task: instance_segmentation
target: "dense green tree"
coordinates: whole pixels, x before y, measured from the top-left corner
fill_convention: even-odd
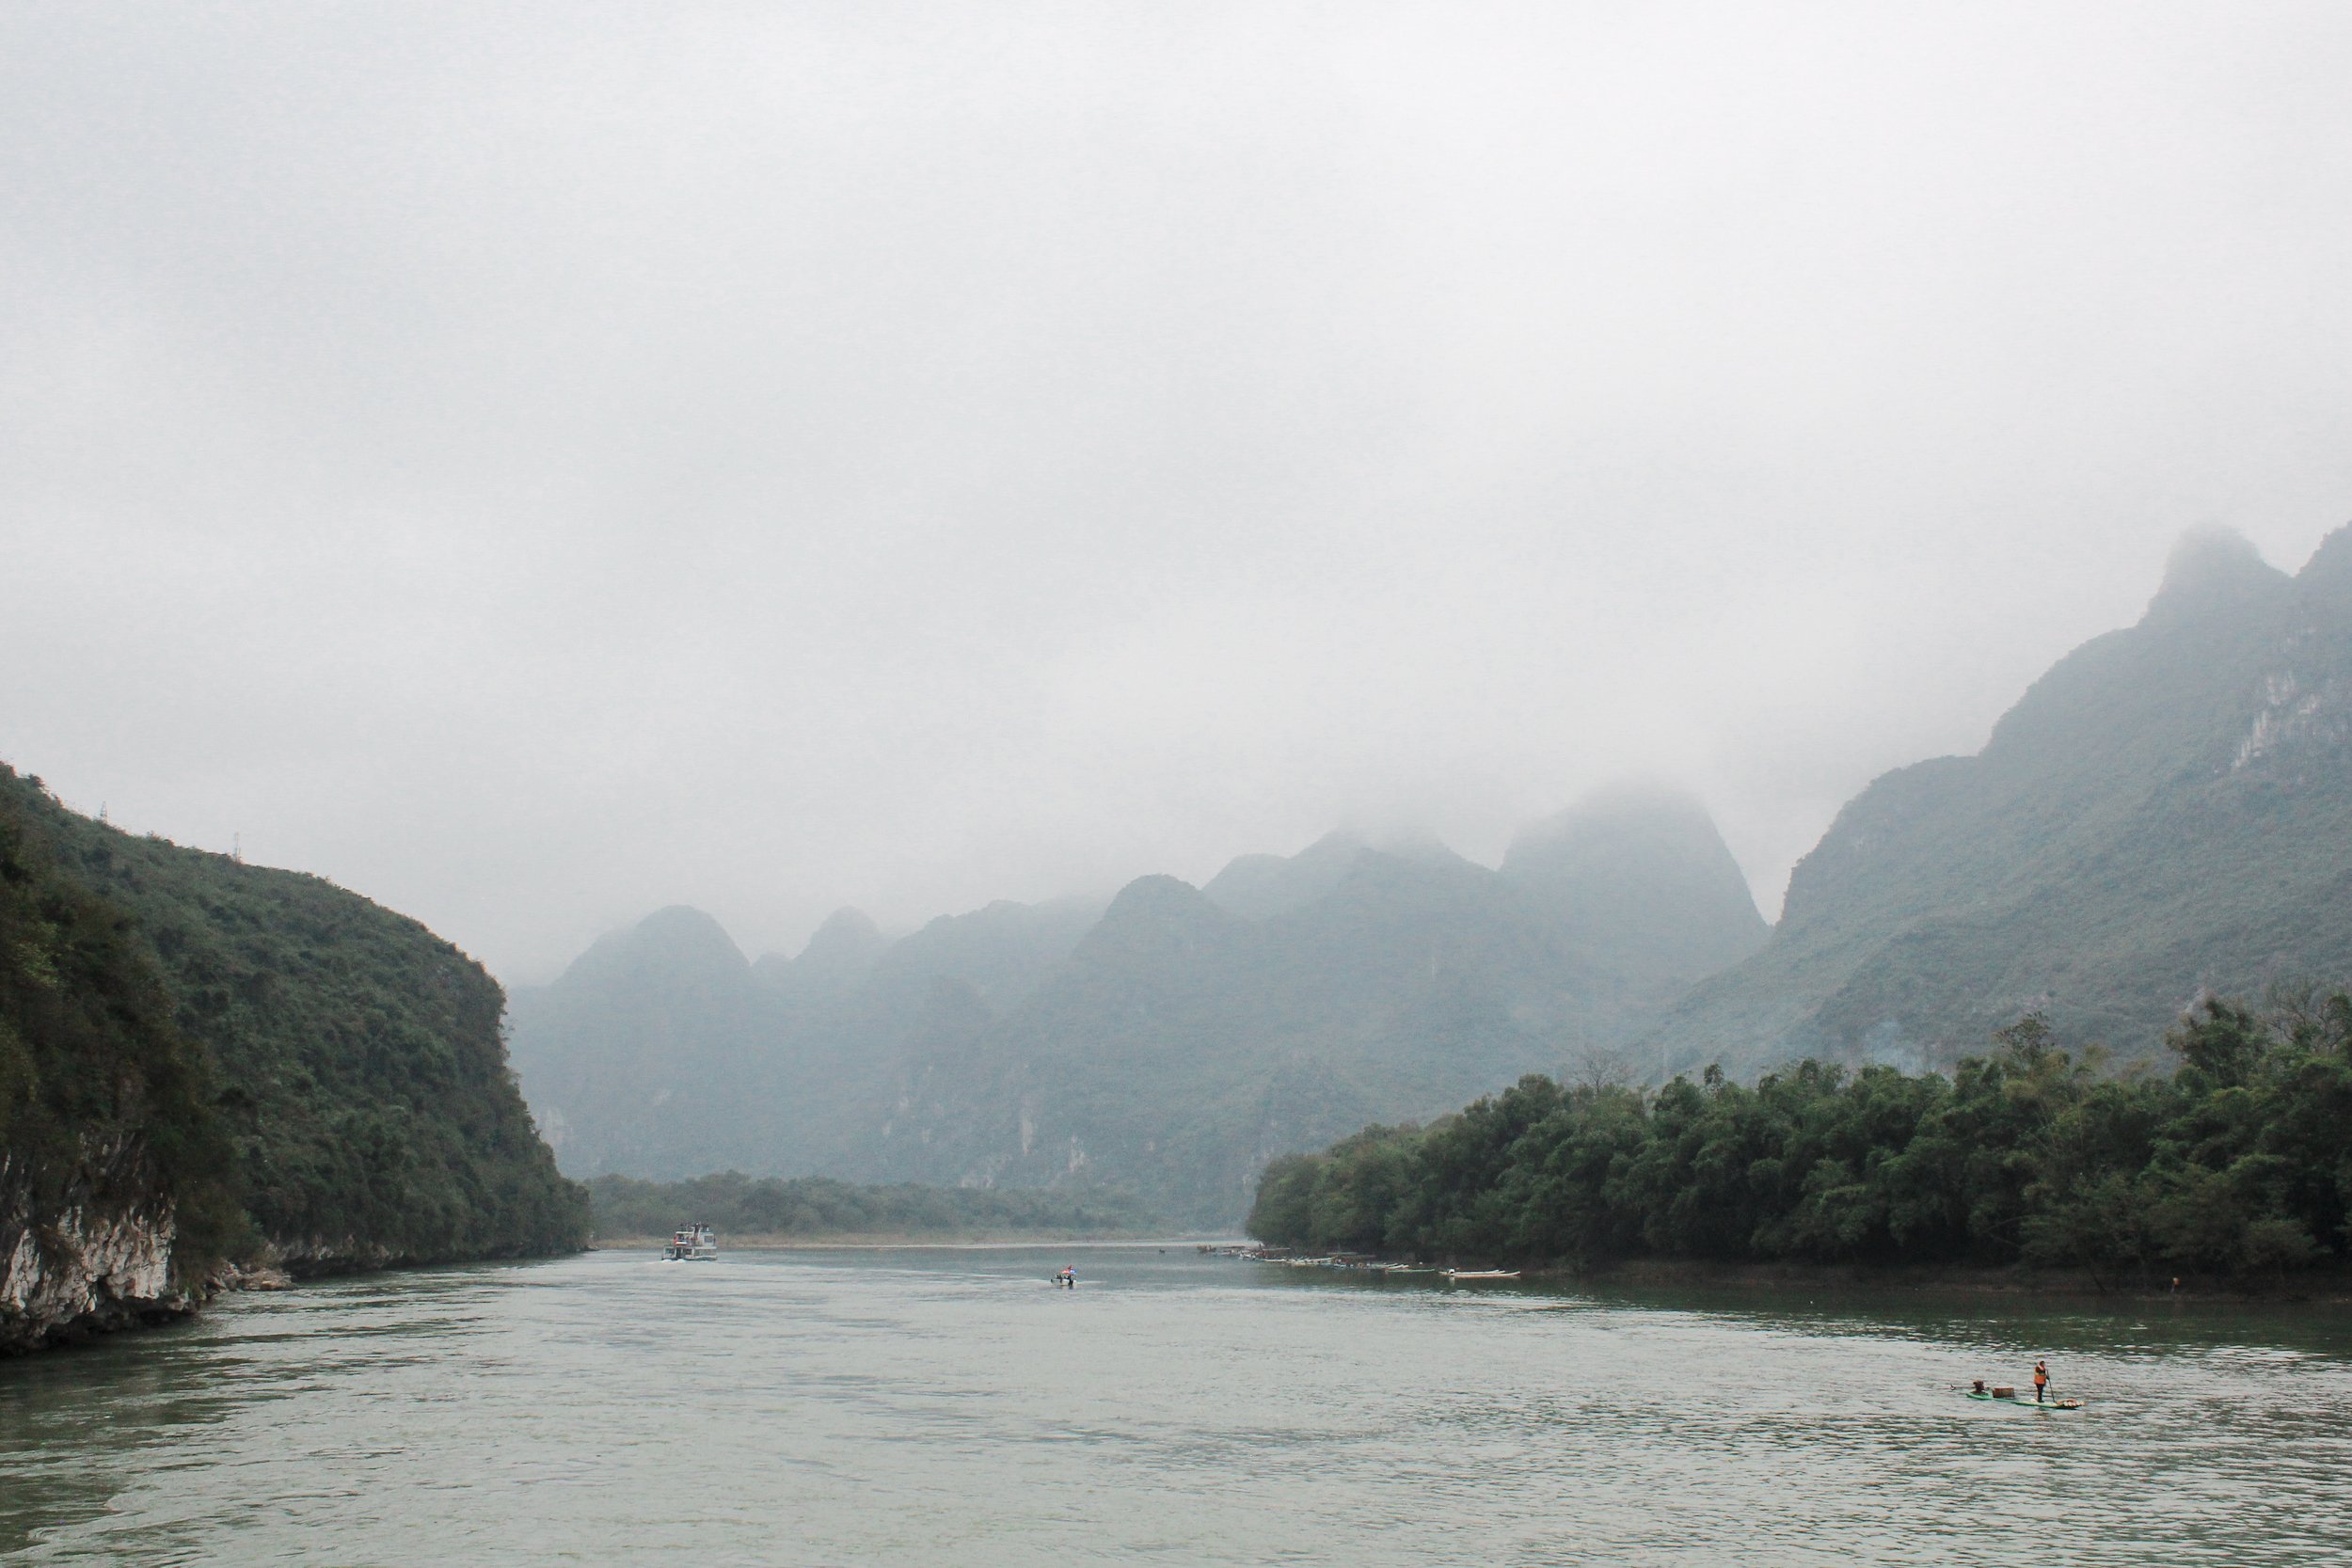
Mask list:
[[[1596,1084],[1568,1089],[1534,1076],[1424,1129],[1371,1128],[1325,1150],[1269,1165],[1250,1222],[1251,1234],[1293,1247],[1376,1249],[1440,1258],[1585,1262],[1641,1255],[1731,1259],[2010,1262],[2085,1267],[2100,1277],[2163,1272],[2241,1275],[2303,1267],[2344,1247],[2352,1186],[2352,994],[2260,1011],[2220,998],[2205,1001],[2169,1035],[2174,1072],[2113,1071],[2104,1050],[2065,1051],[2039,1014],[1999,1032],[1988,1055],[1963,1059],[1951,1078],[1808,1061],[1743,1087],[1715,1069],[1648,1091]]]

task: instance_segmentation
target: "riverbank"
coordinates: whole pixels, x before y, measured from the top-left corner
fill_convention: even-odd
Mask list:
[[[2166,1276],[2162,1278],[2100,1275],[2079,1269],[2036,1269],[2019,1265],[1990,1267],[1776,1262],[1735,1263],[1696,1259],[1644,1259],[1594,1266],[1526,1270],[1523,1278],[1610,1289],[1779,1290],[1804,1289],[2030,1297],[2067,1297],[2110,1301],[2254,1300],[2335,1306],[2352,1305],[2352,1271],[2338,1268],[2268,1276]]]
[[[1193,1248],[1214,1240],[1203,1236],[1167,1237],[1144,1234],[1056,1233],[1016,1232],[862,1232],[823,1235],[772,1234],[721,1235],[721,1251],[878,1249],[915,1246],[998,1247],[1079,1245]],[[669,1243],[668,1236],[597,1237],[590,1245],[595,1251],[659,1251]],[[1214,1244],[1232,1244],[1232,1238],[1220,1238]]]

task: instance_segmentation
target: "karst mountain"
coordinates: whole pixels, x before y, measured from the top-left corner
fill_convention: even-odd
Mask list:
[[[678,1177],[718,1168],[954,1183],[1102,1182],[1134,1188],[1175,1220],[1219,1224],[1245,1212],[1258,1169],[1274,1154],[1317,1146],[1369,1120],[1430,1117],[1495,1084],[1613,1053],[1693,980],[1761,946],[1768,928],[1705,809],[1662,788],[1627,788],[1593,800],[1523,833],[1499,870],[1476,865],[1426,838],[1374,842],[1337,832],[1292,856],[1244,856],[1200,889],[1167,876],[1138,879],[1107,903],[996,904],[883,944],[853,911],[834,916],[799,957],[749,962],[707,915],[670,909],[599,942],[548,988],[516,990],[513,1052],[535,1112],[569,1172]]]
[[[1618,786],[1523,831],[1492,870],[1428,840],[1334,833],[1292,855],[1244,855],[1200,888],[1152,876],[1103,903],[997,904],[889,942],[854,911],[834,916],[798,956],[749,962],[707,916],[673,909],[598,943],[551,987],[516,992],[514,1052],[528,1095],[569,1172],[678,1177],[715,1169],[985,1184],[1112,1183],[1131,1187],[1177,1220],[1218,1224],[1239,1213],[1265,1160],[1376,1123],[1431,1117],[1531,1072],[1615,1071],[1655,1083],[1713,1065],[1747,1078],[1804,1058],[1944,1069],[2026,1013],[2042,1013],[2064,1041],[2151,1054],[2187,1005],[2209,992],[2249,999],[2352,980],[2352,529],[2290,578],[2233,532],[2202,531],[2183,540],[2143,619],[2074,650],[2022,695],[1977,755],[1928,759],[1880,777],[1846,806],[1791,876],[1779,925],[1769,928],[1705,808],[1660,786]]]
[[[2102,1041],[2125,1056],[2153,1052],[2184,1009],[2206,991],[2259,1002],[2267,992],[2352,980],[2352,530],[2338,530],[2294,578],[2269,566],[2240,535],[2205,530],[2184,539],[2142,620],[2080,646],[2044,674],[2000,721],[1978,755],[1929,759],[1881,777],[1843,808],[1818,847],[1794,868],[1781,919],[1764,950],[1697,986],[1646,1032],[1639,1056],[1654,1073],[1693,1069],[1714,1061],[1741,1075],[1804,1056],[1944,1068],[2026,1012],[2042,1012],[2069,1042]]]

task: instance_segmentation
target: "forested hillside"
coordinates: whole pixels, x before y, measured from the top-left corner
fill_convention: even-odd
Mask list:
[[[59,879],[128,915],[116,940],[163,985],[163,1018],[200,1062],[204,1117],[231,1155],[225,1170],[259,1233],[294,1268],[338,1268],[413,1260],[519,1256],[578,1247],[587,1234],[585,1194],[559,1175],[508,1073],[501,1033],[502,992],[482,967],[418,924],[318,878],[262,867],[121,832],[66,810],[30,781],[0,768],[0,801],[43,847]]]
[[[1273,1153],[1317,1146],[1369,1119],[1431,1115],[1497,1083],[1614,1049],[1692,979],[1760,945],[1766,927],[1704,809],[1660,790],[1603,797],[1525,833],[1499,872],[1425,840],[1383,844],[1334,833],[1294,857],[1243,856],[1200,890],[1167,877],[1139,879],[1109,904],[1001,905],[938,922],[882,951],[863,917],[837,915],[800,957],[748,963],[714,922],[691,910],[669,910],[598,943],[552,986],[516,996],[515,1057],[534,1109],[570,1171],[674,1178],[730,1166],[760,1174],[820,1173],[851,1180],[1031,1187],[1109,1180],[1188,1223],[1232,1223],[1245,1211],[1257,1168]]]
[[[23,790],[0,789],[0,1353],[28,1349],[53,1335],[114,1327],[194,1302],[214,1268],[248,1240],[228,1147],[213,1107],[213,1080],[201,1052],[181,1036],[164,980],[133,938],[133,916],[61,875],[46,834],[26,816]]]
[[[2274,981],[2336,983],[2352,976],[2352,531],[2338,531],[2294,579],[2269,567],[2235,534],[2200,533],[2184,542],[2143,621],[2076,649],[2026,691],[1977,756],[1937,758],[1884,775],[1851,802],[1792,876],[1782,919],[1761,954],[1695,988],[1649,1032],[1639,1059],[1653,1069],[1689,1070],[1716,1060],[1743,1074],[1803,1056],[1947,1066],[1989,1030],[2039,1010],[2069,1039],[2102,1039],[2126,1053],[2151,1051],[2175,1018],[2202,990],[2259,996]]]
[[[1489,1262],[1591,1264],[1641,1256],[1743,1260],[2025,1263],[2088,1269],[2103,1282],[2178,1275],[2277,1274],[2346,1253],[2352,1235],[2352,997],[2341,993],[2262,1017],[2227,1002],[2208,1002],[2171,1033],[2172,1071],[2116,1074],[2100,1054],[2061,1051],[2038,1015],[2006,1029],[1992,1054],[1963,1059],[1952,1078],[1805,1062],[1745,1088],[1710,1068],[1699,1084],[1678,1077],[1660,1090],[1533,1078],[1427,1128],[1370,1127],[1319,1154],[1289,1156],[1267,1166],[1249,1222],[1250,1234],[1284,1245]]]

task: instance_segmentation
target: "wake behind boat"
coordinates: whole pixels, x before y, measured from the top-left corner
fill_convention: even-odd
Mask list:
[[[716,1260],[719,1255],[713,1228],[706,1224],[695,1224],[677,1229],[665,1246],[662,1255],[663,1260]]]

